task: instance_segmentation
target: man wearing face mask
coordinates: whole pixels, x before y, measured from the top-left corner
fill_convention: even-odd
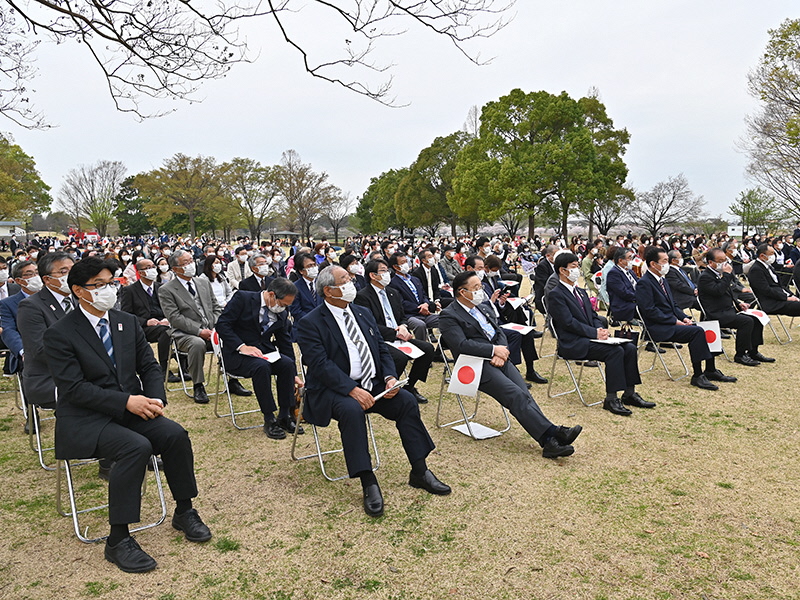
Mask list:
[[[410,274],[411,270],[411,263],[409,257],[401,253],[394,253],[387,261],[393,272],[390,286],[398,292],[402,299],[404,312],[413,331],[416,339],[426,340],[429,329],[438,327],[440,317],[437,313],[440,309],[436,302],[429,298],[419,279]]]
[[[240,282],[244,279],[249,276],[247,268],[248,251],[246,247],[242,246],[238,246],[234,251],[235,256],[228,265],[226,269],[227,278],[230,284],[233,288],[238,289]]]
[[[691,308],[699,310],[699,306],[697,302],[697,286],[682,268],[684,261],[679,250],[669,250],[668,255],[670,269],[667,273],[666,278],[674,297],[676,305],[683,310]]]
[[[665,280],[665,276],[669,269],[668,257],[661,247],[649,246],[645,252],[645,263],[647,270],[639,281],[636,287],[636,301],[645,326],[655,342],[677,342],[688,343],[693,371],[691,385],[702,389],[714,391],[720,389],[711,381],[724,382],[735,382],[736,378],[724,375],[716,366],[714,357],[709,349],[704,330],[700,327],[692,324],[692,320],[679,309],[675,303],[670,289]],[[705,360],[705,371],[701,366]]]
[[[191,253],[183,250],[177,250],[169,257],[169,264],[175,275],[174,279],[159,288],[159,297],[162,310],[171,327],[170,334],[175,341],[179,350],[186,353],[190,374],[194,383],[193,395],[196,403],[207,404],[209,400],[204,384],[204,375],[205,353],[211,346],[210,342],[212,331],[222,310],[217,302],[209,281],[203,278],[195,277],[196,266]]]
[[[610,332],[592,307],[587,293],[576,285],[580,275],[578,257],[571,253],[563,253],[556,257],[555,267],[560,283],[550,291],[547,300],[552,323],[558,337],[558,355],[571,360],[594,360],[604,362],[606,371],[605,381],[606,395],[602,408],[614,414],[629,416],[633,412],[624,405],[642,408],[655,408],[655,403],[645,401],[635,390],[635,386],[641,383],[637,359],[637,349],[634,343],[611,345],[591,342],[595,340],[606,340]],[[622,398],[617,396],[622,391]]]
[[[579,425],[571,428],[555,426],[543,413],[531,395],[520,373],[508,359],[510,355],[506,335],[488,306],[484,304],[485,296],[480,279],[473,272],[465,271],[454,279],[453,286],[455,301],[442,311],[440,325],[444,342],[456,358],[462,354],[485,358],[478,389],[494,398],[508,409],[530,436],[541,445],[543,458],[569,457],[574,451],[572,444],[582,430]]]
[[[455,248],[451,246],[445,246],[443,250],[443,256],[441,261],[441,265],[444,271],[450,283],[459,273],[464,272],[462,267],[455,257]]]
[[[340,258],[339,264],[342,268],[346,269],[351,276],[358,292],[367,286],[367,282],[365,278],[365,267],[361,263],[357,254],[352,253],[344,255]]]
[[[298,276],[294,284],[297,290],[295,299],[290,308],[291,313],[295,323],[296,323],[315,308],[321,304],[323,300],[316,292],[315,281],[319,271],[318,267],[314,258],[311,254],[303,252],[298,252],[294,258],[294,269]]]
[[[698,282],[699,296],[707,319],[718,320],[722,328],[737,329],[735,362],[748,366],[757,366],[762,362],[775,362],[775,359],[764,356],[758,349],[763,342],[763,326],[757,318],[737,312],[749,308],[749,304],[735,300],[732,290],[731,281],[735,276],[732,266],[721,249],[713,248],[707,252],[705,260],[708,266],[701,274]]]
[[[451,489],[436,478],[426,465],[426,458],[435,447],[420,417],[418,403],[408,391],[394,388],[397,381],[393,362],[370,310],[350,303],[356,298],[356,291],[347,272],[340,267],[331,267],[321,272],[316,281],[317,293],[325,302],[297,323],[298,343],[310,376],[306,383],[308,391],[304,412],[306,420],[318,426],[327,426],[333,418],[338,421],[349,477],[361,479],[364,510],[370,516],[381,516],[384,509],[383,497],[372,467],[368,446],[365,412],[373,412],[395,422],[411,467],[409,485],[439,495],[449,494]],[[384,396],[376,401],[375,396],[384,392]]]
[[[272,275],[274,273],[271,267],[272,257],[258,253],[248,258],[247,262],[251,275],[239,283],[239,290],[245,291],[256,292],[265,290],[273,279]]]
[[[545,309],[543,301],[545,297],[545,287],[549,278],[554,272],[553,263],[555,253],[559,250],[556,245],[551,244],[545,247],[544,254],[537,263],[534,273],[534,281],[533,285],[535,297],[535,304],[536,308],[541,314],[545,314]]]
[[[753,264],[747,276],[753,292],[758,300],[760,308],[768,314],[774,314],[794,316],[800,316],[800,299],[786,290],[780,283],[773,266],[775,262],[775,251],[773,247],[765,243],[758,246],[757,251],[758,258]]]
[[[437,262],[431,249],[424,249],[418,253],[418,258],[420,266],[412,271],[411,275],[419,279],[429,299],[435,303],[438,309],[448,305],[453,300],[452,297],[443,297],[441,286],[442,281],[437,266]]]
[[[19,291],[0,302],[0,323],[2,323],[2,342],[10,351],[4,370],[9,374],[19,373],[19,378],[23,377],[23,369],[24,349],[21,336],[17,326],[18,307],[20,302],[41,289],[42,283],[37,273],[36,265],[29,261],[16,261],[12,269],[12,273],[16,287]],[[29,424],[25,423],[25,433],[28,433]]]
[[[287,432],[292,434],[297,426],[290,412],[295,403],[294,390],[296,384],[303,385],[296,375],[295,357],[292,344],[291,326],[287,317],[286,309],[295,300],[296,288],[287,278],[276,278],[271,281],[267,290],[258,293],[243,291],[234,294],[217,321],[216,329],[222,342],[222,350],[226,368],[229,373],[252,379],[258,402],[264,417],[264,433],[272,439],[284,439]],[[275,375],[278,400],[278,418],[274,414],[276,409],[271,380],[271,375]],[[272,362],[263,357],[278,350],[280,357]]]
[[[44,333],[47,329],[74,309],[67,278],[74,262],[65,252],[44,253],[37,263],[39,281],[32,277],[27,282],[27,291],[34,291],[38,286],[41,290],[18,303],[17,324],[22,341],[25,355],[23,388],[26,399],[29,403],[51,408],[55,402],[55,386],[48,367],[44,344]]]

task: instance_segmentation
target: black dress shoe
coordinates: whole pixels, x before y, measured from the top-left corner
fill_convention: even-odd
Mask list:
[[[192,508],[182,514],[174,514],[172,521],[173,528],[183,532],[188,541],[201,543],[210,540],[212,535],[208,527],[204,524],[195,508]]]
[[[664,349],[656,346],[651,342],[648,342],[645,347],[645,351],[652,352],[657,352],[662,354],[667,352]]]
[[[141,573],[151,571],[157,567],[157,563],[151,556],[144,552],[133,537],[128,536],[114,546],[110,546],[106,543],[104,553],[106,560],[115,564],[120,570],[130,573]]]
[[[253,392],[244,388],[238,379],[230,378],[228,381],[228,388],[231,393],[238,396],[251,396]]]
[[[729,376],[725,375],[718,369],[712,371],[707,371],[704,373],[706,377],[709,381],[716,381],[730,383],[736,382],[737,378],[733,376]]]
[[[743,355],[734,355],[734,363],[741,364],[747,366],[755,367],[760,365],[760,362],[754,359],[747,355],[741,354]]]
[[[279,425],[278,421],[273,421],[269,422],[265,422],[263,428],[265,433],[269,438],[278,440],[286,438],[286,431]]]
[[[209,398],[207,394],[203,384],[199,383],[194,385],[193,390],[193,395],[195,403],[202,404],[209,404]]]
[[[382,494],[379,485],[376,483],[367,486],[363,491],[363,503],[365,512],[368,516],[377,517],[383,515],[384,509],[384,504]]]
[[[678,349],[678,350],[683,348],[683,345],[679,343],[671,342],[663,342],[659,344],[661,348],[673,348]]]
[[[583,362],[583,366],[589,368],[596,368],[600,367],[598,361],[594,360],[588,360],[590,361],[585,361]]]
[[[644,400],[637,392],[633,392],[632,394],[628,395],[623,395],[621,399],[622,404],[625,405],[648,409],[656,407],[656,403]]]
[[[439,495],[447,495],[451,493],[451,488],[447,485],[443,483],[428,469],[422,475],[416,474],[412,471],[409,476],[409,485],[415,488],[423,489],[432,494]]]
[[[110,478],[110,474],[114,463],[110,462],[109,464],[106,464],[102,461],[98,463],[98,477],[103,480],[108,482]]]
[[[726,331],[721,331],[721,338],[724,339],[729,339],[731,338],[731,334],[724,332]]]
[[[182,381],[180,377],[172,372],[173,371],[169,371],[167,377],[167,382],[170,383],[179,383]]]
[[[773,363],[777,361],[773,358],[767,357],[760,352],[750,353],[749,357],[758,362]]]
[[[163,465],[163,461],[160,456],[156,456],[156,461],[159,471],[163,471],[164,466]],[[152,461],[148,461],[147,468],[148,471],[154,471],[154,467],[153,466]]]
[[[548,384],[548,379],[539,374],[535,369],[531,369],[526,372],[525,379],[533,382],[539,384]]]
[[[623,406],[618,397],[613,398],[606,398],[603,403],[603,409],[615,414],[623,416],[630,416],[633,412]]]
[[[553,458],[566,457],[571,455],[575,452],[573,446],[560,444],[555,436],[548,439],[545,443],[542,449],[542,456],[545,458]]]
[[[533,338],[536,339],[543,337],[544,333],[543,331],[535,330],[535,328],[532,332]]]
[[[297,434],[300,435],[304,434],[304,429],[298,425],[292,416],[288,416],[277,419],[278,426],[285,431],[290,434],[294,434],[296,428],[297,430]]]
[[[415,387],[411,386],[412,387],[405,387],[406,390],[409,391],[418,403],[419,404],[426,404],[430,401],[418,391]]]
[[[701,374],[701,375],[691,378],[691,385],[702,389],[714,391],[720,389],[708,379],[705,374]]]
[[[28,417],[24,425],[24,434],[27,435],[31,434],[32,431],[35,432],[33,425],[32,419],[36,419],[37,422],[39,422],[40,418],[37,411],[30,407],[28,409]]]
[[[554,436],[560,445],[565,446],[571,445],[582,431],[582,426],[577,425],[570,428],[559,426]]]

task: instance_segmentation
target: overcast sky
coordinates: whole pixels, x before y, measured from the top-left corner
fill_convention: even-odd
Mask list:
[[[513,21],[496,35],[470,47],[493,62],[479,67],[469,62],[445,40],[412,24],[403,36],[383,40],[374,58],[395,63],[393,92],[405,108],[389,108],[304,74],[298,56],[278,40],[274,25],[264,22],[247,26],[248,45],[259,55],[255,63],[239,65],[224,79],[203,85],[200,104],[164,100],[159,109],[178,108],[177,113],[140,123],[127,114],[116,112],[97,68],[76,43],[40,44],[34,100],[57,127],[46,131],[26,131],[8,121],[0,124],[34,159],[56,198],[65,174],[73,167],[102,159],[123,161],[131,174],[152,169],[176,153],[211,156],[222,162],[239,155],[275,165],[285,150],[294,149],[317,170],[329,173],[330,181],[355,198],[363,193],[371,178],[389,169],[408,166],[433,139],[461,129],[471,106],[498,99],[514,88],[557,94],[564,90],[577,99],[596,87],[616,127],[627,129],[632,137],[626,156],[630,185],[643,190],[668,177],[684,172],[694,193],[705,196],[710,214],[721,214],[743,189],[753,185],[745,177],[746,158],[735,147],[744,130],[744,117],[758,106],[746,92],[747,72],[755,67],[768,39],[768,30],[797,15],[789,1],[674,1],[578,0],[560,3],[518,0]],[[307,8],[290,18],[311,48],[323,48],[331,21]],[[329,35],[336,49],[342,45],[337,35]]]

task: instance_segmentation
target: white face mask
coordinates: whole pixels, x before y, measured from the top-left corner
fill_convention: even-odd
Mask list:
[[[196,273],[196,266],[193,262],[182,267],[182,274],[187,277],[194,277]]]
[[[4,269],[0,270],[0,283],[4,283],[8,281],[9,277],[9,274],[8,269]]]
[[[662,277],[663,277],[667,275],[670,269],[670,265],[668,263],[664,264],[661,264],[659,270]]]
[[[498,277],[499,277],[500,274],[499,271],[486,271],[486,276],[493,278]]]
[[[580,276],[580,269],[578,268],[573,268],[569,269],[568,279],[573,283],[577,282]]]
[[[389,285],[391,280],[391,276],[390,272],[386,271],[387,272],[378,273],[379,277],[378,281],[381,285],[385,287]]]
[[[167,249],[166,248],[163,252],[163,255],[166,256],[170,256],[171,254],[171,250]]]
[[[92,297],[92,300],[88,302],[98,311],[105,312],[113,308],[117,300],[117,289],[109,284],[100,289],[89,290]]]
[[[771,265],[772,264],[775,262],[775,256],[774,254],[769,256],[766,262]]]
[[[265,258],[267,266],[272,264],[272,260],[271,256],[267,256]]]
[[[279,314],[285,311],[286,307],[277,303],[277,301],[276,300],[276,304],[272,306],[268,305],[269,312],[270,311],[275,314]]]
[[[486,300],[486,295],[482,288],[471,292],[471,298],[470,302],[476,306],[480,304]]]
[[[41,290],[43,286],[43,282],[39,274],[26,280],[25,286],[30,293],[35,293]]]
[[[38,257],[38,253],[37,251],[33,251],[32,253],[31,251],[29,255],[31,259],[35,259]]]
[[[678,260],[678,267],[682,267],[684,264],[684,260],[685,259],[681,258],[679,259]]]
[[[61,277],[51,277],[58,282],[58,289],[61,293],[65,295],[69,295],[70,291],[67,281],[68,275],[65,275]]]
[[[240,262],[244,263],[247,259],[248,258],[247,254],[240,254],[242,255],[238,255],[237,257],[239,261]]]
[[[480,270],[476,271],[476,273],[480,280],[482,280],[484,279],[486,274],[484,270]]]
[[[357,291],[355,286],[353,282],[349,282],[341,286],[338,286],[342,293],[340,299],[350,304],[356,297]]]
[[[265,277],[269,274],[270,270],[270,266],[267,264],[263,265],[261,265],[257,267],[258,271],[258,274],[263,277]]]
[[[221,273],[222,269],[222,264],[218,262],[214,264],[213,263],[212,270],[213,272],[218,274]]]
[[[158,269],[163,273],[166,273],[169,269],[169,265],[167,264],[161,264],[163,265],[159,265]]]
[[[436,259],[432,257],[430,258],[428,258],[426,262],[428,267],[431,267],[435,266],[436,262]]]
[[[153,267],[154,268],[150,268],[143,270],[145,271],[141,271],[141,276],[148,280],[154,280],[157,276],[157,269]]]
[[[349,272],[355,275],[359,275],[363,276],[364,274],[364,266],[359,263],[352,263],[348,268]]]
[[[313,266],[306,269],[306,278],[311,279],[313,279],[312,280],[316,278],[319,270],[317,266]]]
[[[408,262],[406,262],[399,266],[399,268],[401,273],[405,275],[406,274],[408,274],[410,270],[410,266]]]

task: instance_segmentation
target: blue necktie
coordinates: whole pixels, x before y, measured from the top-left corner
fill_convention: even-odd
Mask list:
[[[116,366],[114,355],[114,350],[109,330],[107,326],[108,324],[108,320],[102,317],[99,321],[99,332],[101,340],[109,357],[114,365]]]
[[[385,315],[386,322],[388,327],[396,328],[397,326],[396,322],[393,315],[391,308],[389,304],[387,295],[385,290],[381,290],[379,293],[383,307]]]
[[[478,315],[479,312],[477,308],[473,307],[468,312],[477,320],[484,332],[487,336],[489,340],[492,340],[495,334],[494,328],[488,321],[484,315]]]
[[[696,287],[696,286],[691,280],[688,276],[683,270],[683,269],[678,268],[679,271],[683,276],[690,286],[693,291]]]

